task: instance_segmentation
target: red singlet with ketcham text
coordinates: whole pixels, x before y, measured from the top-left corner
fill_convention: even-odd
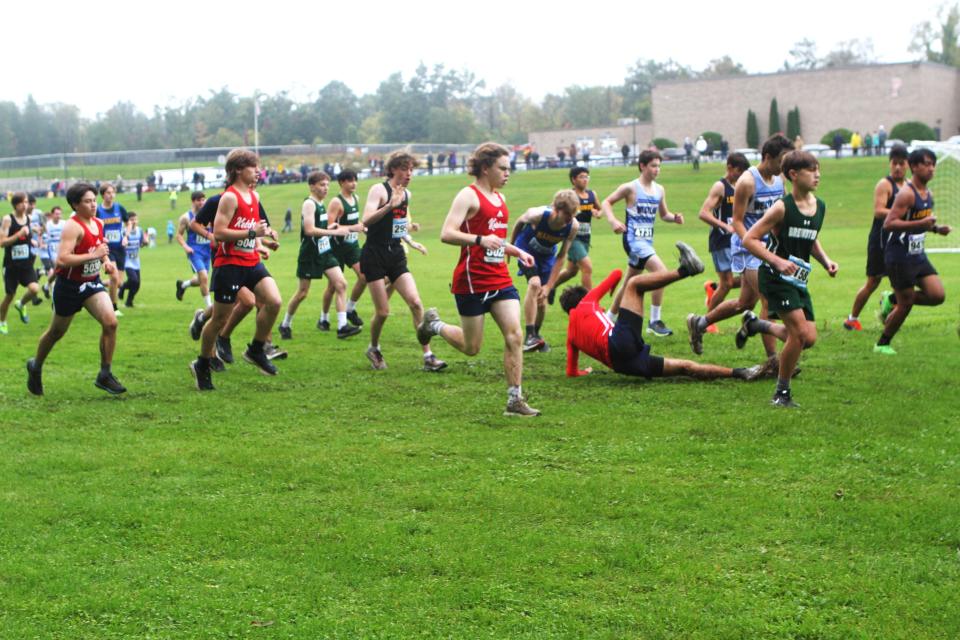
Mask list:
[[[453,273],[452,294],[473,294],[499,290],[513,286],[513,282],[506,265],[503,245],[497,250],[489,250],[477,245],[461,246],[461,255]],[[480,205],[477,213],[462,224],[460,231],[475,236],[495,235],[505,240],[507,235],[509,213],[506,205],[499,193],[494,192],[495,196],[500,202],[497,206],[474,185],[469,185],[476,193]]]
[[[256,239],[245,238],[231,242],[220,242],[214,260],[214,266],[233,265],[251,267],[257,265],[260,261],[260,256],[256,249]],[[247,203],[235,187],[229,186],[225,192],[232,192],[237,199],[237,208],[228,226],[232,230],[242,230],[246,231],[254,228],[259,223],[259,203],[257,195],[253,190],[248,191],[251,202]]]
[[[75,245],[73,253],[77,255],[88,255],[98,246],[104,242],[103,225],[101,221],[95,217],[90,219],[95,223],[96,233],[92,232],[85,221],[75,214],[71,217],[83,230],[83,236]],[[102,263],[100,258],[94,258],[77,266],[67,268],[59,267],[55,270],[58,276],[76,282],[88,282],[96,280],[100,275]]]

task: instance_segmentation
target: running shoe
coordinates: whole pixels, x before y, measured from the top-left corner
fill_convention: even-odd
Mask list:
[[[523,351],[526,352],[538,351],[544,346],[545,342],[543,339],[536,335],[533,334],[527,337],[523,345]]]
[[[765,365],[759,364],[750,367],[746,369],[743,379],[745,381],[754,381],[762,378],[765,370]]]
[[[549,344],[545,340],[544,341],[541,336],[541,340],[543,340],[543,344],[542,345],[539,350],[542,353],[547,353],[551,351],[551,348]]]
[[[429,354],[431,355],[424,357],[423,370],[430,372],[437,372],[446,368],[448,363],[438,358],[433,354]]]
[[[757,315],[751,310],[745,310],[742,315],[742,321],[740,329],[736,332],[735,339],[735,344],[737,349],[741,349],[744,348],[748,338],[755,334],[750,332],[749,327],[750,322],[757,319]]]
[[[503,415],[510,417],[536,417],[541,415],[540,411],[529,406],[524,398],[518,396],[518,397],[510,399],[507,404]]]
[[[323,319],[317,321],[317,328],[322,331],[330,331],[330,324],[328,320],[321,320]]]
[[[264,346],[264,352],[269,360],[272,361],[276,359],[285,360],[288,356],[288,352],[268,341]]]
[[[9,331],[9,330],[8,326],[6,322],[0,322],[0,335],[8,335]]]
[[[889,356],[893,356],[898,353],[889,345],[882,345],[876,344],[873,348],[873,352],[879,354]]]
[[[547,299],[547,301],[549,305],[553,305],[555,301],[556,289],[556,287],[553,287],[548,294]]]
[[[703,349],[703,333],[699,328],[699,323],[701,316],[690,312],[687,317],[687,324],[690,346],[693,353],[697,355],[702,355]]]
[[[679,263],[680,267],[685,267],[689,277],[704,272],[704,265],[702,261],[698,256],[691,246],[679,240],[675,245],[680,254]]]
[[[887,290],[882,292],[879,300],[880,310],[880,316],[881,322],[885,324],[887,317],[893,309],[895,305],[892,299],[893,295],[892,291]]]
[[[433,336],[436,335],[432,328],[433,323],[439,320],[439,315],[436,308],[428,308],[424,314],[423,318],[416,331],[418,342],[424,346],[428,344]]]
[[[116,308],[114,309],[115,317],[119,318],[124,316],[123,312],[120,310]]]
[[[37,306],[41,305],[44,301],[38,296],[34,296],[31,300],[33,306]]]
[[[232,352],[232,347],[230,338],[222,336],[218,336],[216,340],[216,355],[227,364],[233,364],[234,360]]]
[[[292,339],[292,328],[288,326],[280,325],[279,329],[280,337],[284,340],[288,340]]]
[[[182,280],[176,280],[176,298],[178,301],[182,301],[184,294],[184,290],[182,287]]]
[[[116,378],[112,373],[100,373],[95,380],[95,386],[113,395],[118,395],[128,391]]]
[[[843,326],[845,330],[852,331],[862,331],[862,326],[859,320],[852,320],[848,318],[843,322]]]
[[[337,329],[337,339],[345,339],[358,334],[362,331],[360,328],[348,323],[342,327]]]
[[[355,326],[359,327],[363,327],[363,321],[360,317],[355,308],[354,310],[348,311],[346,316],[348,321]]]
[[[770,401],[771,405],[786,408],[799,408],[800,405],[793,401],[790,390],[782,390],[775,393]]]
[[[190,363],[189,367],[195,379],[197,389],[201,391],[210,391],[215,389],[212,382],[211,367],[202,365],[199,360],[195,360]]]
[[[18,300],[13,304],[20,317],[21,321],[25,324],[29,323],[29,316],[26,311],[26,309],[22,302]]]
[[[366,356],[371,363],[372,368],[375,370],[383,370],[387,369],[387,365],[382,355],[381,351],[377,348],[370,346],[366,351]]]
[[[761,377],[768,378],[778,378],[779,374],[779,357],[775,354],[767,358],[769,359],[762,365]]]
[[[673,331],[667,327],[662,320],[658,320],[649,322],[646,331],[648,334],[652,334],[661,337],[667,337],[673,335]]]
[[[29,358],[26,363],[26,368],[28,373],[27,386],[30,393],[34,395],[43,396],[42,373],[41,369],[36,367],[34,358]]]
[[[196,341],[200,339],[203,328],[207,320],[204,316],[204,309],[197,309],[189,326],[191,338]]]
[[[209,367],[212,372],[221,373],[225,371],[226,367],[222,360],[215,355],[209,359]]]
[[[41,288],[45,298],[49,300],[51,296],[50,289],[48,283],[45,283]]]
[[[265,375],[273,376],[277,375],[278,370],[270,361],[264,349],[255,352],[249,344],[243,355],[243,359],[249,363],[257,367],[259,371]]]

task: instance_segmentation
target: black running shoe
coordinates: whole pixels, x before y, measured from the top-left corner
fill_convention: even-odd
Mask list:
[[[196,383],[197,389],[201,391],[210,391],[215,389],[215,388],[212,382],[211,367],[202,365],[199,360],[195,360],[190,363],[189,367],[195,379]]]
[[[256,366],[264,375],[275,376],[279,370],[272,364],[263,350],[254,352],[252,348],[249,344],[243,355],[244,360]]]
[[[106,374],[98,374],[98,375],[95,381],[95,386],[113,395],[118,395],[128,391],[115,377],[111,372]]]
[[[775,393],[771,400],[772,405],[785,408],[799,408],[800,405],[794,402],[791,396],[791,392],[787,390],[775,392]]]
[[[28,390],[34,395],[41,396],[43,395],[42,377],[42,370],[36,367],[34,358],[31,358],[26,361],[26,366],[28,374],[27,385]]]
[[[209,363],[210,370],[217,373],[221,373],[225,371],[225,365],[221,359],[214,355],[214,356],[210,358]]]
[[[363,321],[360,317],[356,310],[352,310],[347,312],[347,320],[352,324],[358,327],[363,327]]]
[[[547,299],[547,301],[549,305],[553,305],[555,301],[556,289],[556,287],[553,287],[548,294]]]
[[[216,340],[216,355],[227,364],[233,364],[234,360],[230,338],[221,336],[218,336]]]
[[[51,296],[50,289],[47,283],[45,283],[42,287],[42,291],[46,299],[50,299]]]
[[[200,339],[203,328],[207,320],[204,316],[204,309],[197,309],[191,322],[189,327],[191,338],[196,341]]]
[[[184,290],[181,285],[182,285],[182,280],[176,280],[176,298],[178,301],[182,301],[184,294]]]
[[[35,296],[32,300],[32,302],[33,306],[37,306],[42,305],[43,301],[39,296]]]
[[[287,359],[288,355],[287,351],[281,348],[277,347],[268,341],[264,346],[264,352],[269,360],[281,359],[282,360]]]
[[[342,327],[337,330],[337,339],[345,339],[358,334],[362,331],[360,328],[348,323]]]
[[[280,325],[279,330],[280,335],[282,340],[288,340],[292,339],[292,327]]]
[[[330,324],[328,320],[318,320],[317,324],[317,328],[322,331],[330,331]]]

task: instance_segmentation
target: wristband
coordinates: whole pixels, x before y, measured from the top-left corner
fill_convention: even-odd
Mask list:
[[[935,223],[931,228],[931,232],[935,234],[939,234],[939,228]]]
[[[256,237],[256,233],[254,229],[249,229],[247,235],[248,239],[253,239]]]
[[[482,240],[482,236],[481,235],[477,235],[475,239],[475,244],[479,246],[480,245]]]

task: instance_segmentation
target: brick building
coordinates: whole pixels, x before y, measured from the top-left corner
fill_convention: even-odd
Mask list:
[[[827,131],[841,127],[860,132],[875,131],[882,123],[888,131],[898,122],[918,120],[932,127],[939,127],[944,138],[960,133],[960,69],[935,63],[917,62],[842,67],[825,69],[665,82],[655,85],[652,92],[652,122],[637,124],[637,142],[642,147],[655,137],[669,138],[680,144],[685,136],[693,138],[705,131],[717,131],[730,142],[730,148],[746,147],[746,122],[748,108],[756,112],[761,138],[767,133],[770,101],[777,98],[782,128],[786,128],[787,111],[799,107],[802,136],[806,142],[818,142]],[[633,142],[633,127],[612,126],[605,128],[533,132],[528,137],[545,155],[553,155],[555,147],[578,140],[582,143],[591,138],[598,147],[600,134],[613,135],[621,144]]]

